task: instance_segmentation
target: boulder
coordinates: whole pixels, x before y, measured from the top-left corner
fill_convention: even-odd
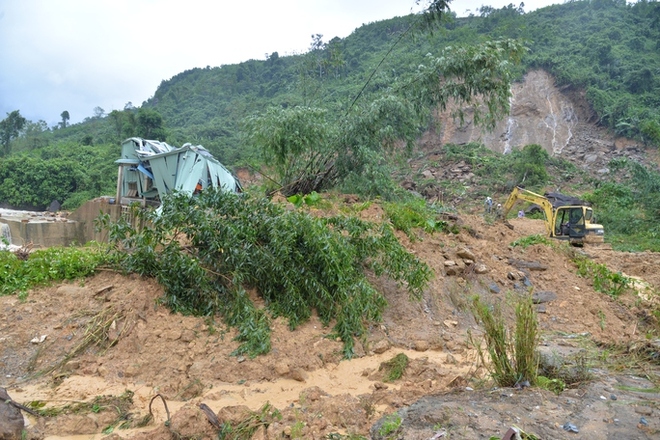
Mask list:
[[[22,433],[25,427],[24,420],[21,410],[10,403],[12,399],[9,396],[4,388],[0,388],[0,440],[8,440],[21,439]]]

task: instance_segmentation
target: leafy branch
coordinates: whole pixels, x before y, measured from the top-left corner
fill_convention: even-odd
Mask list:
[[[198,198],[174,193],[165,200],[161,214],[138,212],[138,222],[147,225],[138,229],[124,220],[112,225],[107,218],[102,222],[110,231],[116,264],[128,271],[156,277],[165,289],[164,303],[175,311],[200,315],[222,314],[228,325],[237,327],[240,333],[237,339],[243,343],[237,352],[253,356],[270,351],[270,317],[285,316],[292,330],[309,319],[314,309],[325,326],[334,321],[334,333],[344,341],[344,356],[352,357],[354,338],[364,334],[366,322],[379,320],[387,301],[369,282],[368,275],[387,276],[397,281],[409,291],[412,298],[420,297],[431,276],[430,268],[401,246],[389,224],[373,224],[351,217],[316,218],[297,210],[289,211],[263,198],[205,190]],[[265,301],[268,310],[257,308],[246,293],[253,288]],[[173,231],[180,231],[185,239],[171,240]]]

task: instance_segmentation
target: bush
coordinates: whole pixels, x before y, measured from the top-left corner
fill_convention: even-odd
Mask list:
[[[222,314],[228,324],[239,328],[238,340],[244,343],[238,351],[253,356],[267,352],[270,348],[269,316],[264,309],[257,309],[244,291],[253,287],[265,301],[270,315],[286,317],[292,329],[309,319],[314,309],[325,326],[335,320],[334,333],[344,341],[344,355],[351,358],[353,351],[353,338],[363,335],[365,322],[379,320],[386,303],[384,297],[368,282],[367,273],[387,276],[405,285],[412,297],[419,298],[432,274],[428,266],[406,251],[398,241],[390,225],[365,222],[353,217],[317,218],[299,210],[289,211],[263,198],[206,190],[198,198],[174,193],[167,197],[159,214],[138,211],[138,222],[147,220],[148,227],[136,228],[123,221],[110,226],[107,216],[103,222],[109,229],[117,264],[125,270],[156,277],[166,290],[165,304],[175,311],[200,315]]]
[[[37,250],[30,254],[27,260],[21,260],[14,254],[8,251],[0,251],[0,295],[12,294],[18,292],[26,292],[29,288],[39,285],[43,285],[54,281],[79,279],[93,274],[96,268],[108,262],[105,249],[98,247],[77,248],[73,247],[54,247],[43,250]]]

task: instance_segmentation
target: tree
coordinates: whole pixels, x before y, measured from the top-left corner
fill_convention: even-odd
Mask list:
[[[94,115],[95,118],[99,119],[105,116],[105,110],[99,106],[98,106],[93,109]]]
[[[3,155],[6,156],[10,153],[11,145],[11,141],[18,136],[20,132],[23,128],[27,121],[24,117],[21,116],[19,110],[15,110],[10,113],[7,113],[7,118],[1,121],[0,122],[0,141],[2,148]]]
[[[27,121],[22,131],[22,139],[25,146],[29,149],[36,149],[47,145],[47,141],[42,134],[48,131],[48,126],[46,122],[40,119],[38,122]]]
[[[518,155],[513,166],[517,182],[517,184],[524,184],[527,186],[543,186],[548,180],[549,176],[547,172],[545,164],[549,157],[548,152],[541,146],[537,144],[531,144],[525,146]]]
[[[67,112],[66,110],[62,112],[60,116],[62,117],[61,126],[62,128],[66,128],[67,124],[70,119],[70,115],[68,111]]]
[[[344,114],[331,116],[325,109],[306,107],[274,108],[262,115],[254,116],[248,120],[249,140],[261,150],[266,160],[274,165],[284,195],[326,190],[351,180],[367,177],[372,183],[389,173],[383,172],[384,156],[395,152],[395,147],[401,140],[410,152],[421,129],[431,116],[433,110],[439,107],[444,110],[450,103],[456,103],[458,108],[471,107],[475,124],[493,128],[498,119],[508,111],[513,62],[518,61],[525,49],[518,41],[506,40],[485,43],[467,48],[448,47],[439,57],[429,56],[412,77],[406,78],[388,88],[373,93],[368,102],[361,101],[352,105]],[[371,184],[369,192],[378,191],[378,187]],[[462,118],[464,111],[458,110],[458,116]]]
[[[163,117],[155,110],[144,108],[139,108],[137,115],[136,135],[143,138],[164,141],[166,137],[166,132],[163,126]]]

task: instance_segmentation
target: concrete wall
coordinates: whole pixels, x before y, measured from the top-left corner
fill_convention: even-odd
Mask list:
[[[31,243],[35,249],[57,246],[82,245],[92,240],[101,241],[107,241],[107,232],[97,233],[95,229],[94,220],[99,216],[101,212],[110,214],[112,220],[117,220],[121,214],[121,206],[110,203],[111,198],[99,198],[88,202],[80,208],[68,216],[54,215],[36,215],[36,213],[28,213],[21,215],[0,216],[0,222],[9,225],[11,236],[11,244],[21,246]]]

